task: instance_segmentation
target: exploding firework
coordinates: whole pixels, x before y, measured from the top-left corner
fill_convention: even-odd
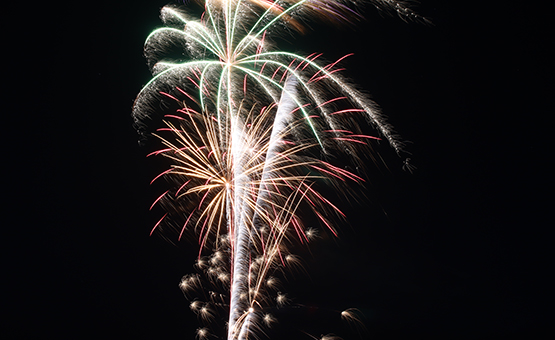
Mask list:
[[[343,217],[341,210],[317,190],[323,183],[340,190],[349,182],[362,183],[363,178],[339,165],[346,161],[362,166],[357,154],[380,139],[385,139],[399,155],[403,150],[403,145],[373,103],[339,75],[338,61],[324,65],[319,62],[320,54],[304,56],[279,50],[273,46],[272,37],[284,32],[304,32],[306,19],[319,18],[332,22],[345,22],[358,15],[341,2],[328,0],[233,0],[205,0],[201,20],[193,20],[180,10],[170,7],[163,8],[161,18],[167,26],[153,31],[146,40],[145,53],[155,77],[141,90],[135,102],[133,114],[137,128],[143,139],[149,135],[147,122],[159,112],[161,102],[176,106],[175,111],[164,116],[163,125],[153,133],[164,146],[152,154],[165,156],[172,165],[155,179],[164,178],[175,184],[154,202],[167,211],[152,230],[172,227],[178,231],[178,239],[189,233],[197,234],[200,247],[197,267],[206,275],[186,275],[179,286],[192,301],[189,305],[203,323],[210,324],[222,310],[229,312],[227,339],[248,339],[276,321],[267,311],[272,305],[282,306],[288,303],[287,295],[277,291],[280,282],[274,274],[299,265],[299,259],[288,252],[286,241],[296,239],[303,243],[309,242],[317,232],[304,226],[299,211],[310,209],[326,231],[337,234],[332,220]],[[420,18],[400,1],[370,1],[380,8],[393,10],[406,19]],[[164,60],[166,52],[183,47],[188,57],[186,61]],[[208,301],[195,300],[193,290],[206,289]],[[367,135],[360,127],[369,123],[378,133],[379,137]],[[211,331],[204,326],[196,331],[199,338],[211,337]],[[346,318],[352,313],[345,311],[342,316]]]

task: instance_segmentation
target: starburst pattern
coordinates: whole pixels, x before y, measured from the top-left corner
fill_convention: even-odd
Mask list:
[[[357,155],[383,137],[399,155],[404,146],[374,104],[340,75],[339,64],[344,57],[330,64],[319,64],[320,54],[302,55],[277,50],[272,43],[272,37],[285,31],[305,32],[306,20],[317,18],[332,22],[346,22],[360,16],[346,5],[356,1],[306,0],[207,0],[203,2],[205,11],[200,20],[194,20],[175,7],[162,8],[162,19],[167,26],[156,30],[147,37],[145,54],[154,74],[153,78],[140,92],[135,102],[133,114],[136,126],[144,139],[148,134],[147,123],[159,110],[158,103],[163,101],[178,108],[164,117],[164,126],[153,133],[165,147],[151,154],[165,156],[173,165],[154,179],[164,178],[176,184],[155,200],[153,206],[160,205],[167,211],[152,231],[172,225],[178,232],[178,239],[191,232],[197,236],[200,247],[197,267],[206,274],[204,280],[197,274],[183,277],[180,286],[186,296],[194,300],[189,304],[203,324],[211,324],[222,309],[229,311],[228,339],[247,339],[275,322],[275,318],[264,310],[273,305],[283,306],[291,302],[286,293],[279,292],[279,279],[273,275],[285,269],[300,268],[299,259],[288,251],[286,241],[296,238],[303,244],[318,236],[317,230],[304,227],[299,211],[308,207],[327,231],[337,236],[333,217],[344,217],[340,209],[317,190],[324,183],[340,190],[346,182],[361,183],[363,178],[332,162],[343,159],[360,166],[363,162]],[[393,10],[406,19],[420,19],[401,1],[376,0],[371,2],[380,8]],[[181,45],[189,57],[184,61],[164,60],[165,52]],[[193,292],[202,288],[208,293],[209,301],[195,300]],[[381,137],[367,135],[360,127],[368,122]],[[213,335],[204,327],[197,330],[197,337],[204,339]],[[352,321],[352,312],[344,311],[343,317]]]

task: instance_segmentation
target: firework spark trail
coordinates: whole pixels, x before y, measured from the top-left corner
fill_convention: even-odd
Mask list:
[[[239,127],[237,123],[231,126],[234,178],[234,186],[235,190],[233,199],[234,207],[232,210],[235,215],[233,219],[233,224],[230,224],[230,232],[233,237],[232,245],[235,245],[231,250],[232,263],[233,267],[230,292],[230,309],[228,339],[233,339],[234,328],[230,325],[236,325],[240,315],[246,310],[247,301],[241,298],[243,294],[248,293],[248,279],[249,275],[248,270],[249,265],[248,258],[250,239],[249,231],[245,224],[247,209],[246,203],[243,199],[245,191],[249,181],[248,175],[244,174],[245,162],[243,155],[249,146],[243,143],[243,127]]]
[[[260,329],[259,320],[271,325],[273,317],[262,310],[271,304],[268,295],[276,281],[268,276],[284,268],[292,257],[283,242],[295,234],[301,242],[308,241],[315,232],[304,229],[297,212],[303,204],[311,208],[324,227],[336,235],[328,212],[342,219],[343,213],[316,190],[316,179],[322,179],[338,187],[345,181],[362,182],[362,178],[316,156],[322,153],[333,159],[330,150],[342,151],[354,164],[361,164],[356,152],[379,138],[365,135],[358,125],[358,117],[365,117],[400,155],[404,146],[374,104],[339,75],[337,65],[344,57],[329,65],[320,65],[318,52],[307,57],[274,49],[270,39],[285,29],[305,33],[304,19],[319,18],[333,23],[344,22],[360,16],[346,5],[358,1],[306,0],[201,0],[205,10],[200,21],[188,18],[186,14],[172,7],[163,7],[161,18],[167,26],[153,31],[145,42],[145,54],[154,76],[140,92],[134,104],[133,115],[137,129],[143,140],[148,135],[147,124],[159,109],[159,103],[169,100],[181,106],[176,112],[165,116],[165,126],[155,134],[165,147],[151,154],[167,157],[174,164],[154,179],[165,178],[176,182],[176,188],[168,190],[153,203],[168,210],[152,230],[186,221],[176,226],[180,239],[186,230],[193,229],[198,233],[200,245],[198,267],[204,269],[212,285],[221,284],[229,288],[229,305],[228,340],[247,339]],[[394,11],[405,20],[425,20],[413,12],[402,0],[370,0],[377,8]],[[226,305],[221,295],[210,304],[194,300],[190,308],[207,322],[214,317],[213,307]],[[163,60],[164,53],[181,43],[191,59],[184,62]],[[201,287],[199,276],[185,276],[180,285],[184,291]],[[208,337],[211,333],[204,326],[197,331],[199,338]],[[215,249],[206,261],[201,252]],[[285,295],[277,295],[278,306],[286,300]],[[231,264],[225,269],[226,255]]]
[[[294,102],[292,99],[296,92],[295,90],[297,82],[295,77],[293,76],[287,79],[277,110],[272,127],[272,131],[270,137],[261,176],[261,184],[265,187],[260,188],[256,203],[257,208],[261,206],[263,202],[269,200],[268,193],[270,192],[268,186],[272,179],[271,165],[275,162],[279,148],[281,145],[282,137],[289,122],[291,117],[291,113],[294,109]],[[256,214],[254,220],[256,223]]]
[[[256,199],[254,212],[252,220],[254,231],[244,227],[242,221],[239,222],[237,230],[236,253],[234,257],[234,267],[233,278],[230,295],[231,296],[229,325],[233,325],[238,324],[237,320],[241,317],[246,309],[247,312],[241,325],[238,340],[246,339],[254,316],[252,306],[246,307],[239,297],[248,293],[248,289],[243,278],[249,276],[249,270],[247,261],[250,254],[250,242],[251,238],[249,233],[258,233],[259,226],[263,223],[256,220],[260,218],[259,212],[264,210],[265,202],[270,201],[268,186],[272,175],[271,166],[277,154],[281,137],[289,122],[290,114],[294,109],[294,103],[291,99],[295,92],[296,81],[293,75],[287,79],[277,110],[273,123],[270,137],[261,175],[257,198]],[[228,338],[232,339],[236,329],[230,328]]]

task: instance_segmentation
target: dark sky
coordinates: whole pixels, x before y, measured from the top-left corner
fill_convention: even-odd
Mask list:
[[[397,130],[408,141],[417,170],[413,175],[401,171],[401,161],[385,146],[382,151],[391,171],[374,171],[368,189],[369,202],[351,208],[349,221],[338,240],[324,238],[302,253],[310,276],[300,274],[283,288],[295,299],[293,305],[277,313],[281,320],[275,335],[292,328],[287,338],[310,339],[301,332],[344,335],[346,340],[361,338],[330,318],[334,310],[356,307],[364,313],[365,339],[433,338],[499,338],[514,334],[528,337],[545,329],[554,316],[551,306],[553,225],[550,213],[553,163],[549,124],[554,107],[547,104],[553,94],[552,77],[546,8],[523,4],[422,0],[418,11],[433,20],[434,26],[418,25],[380,14],[369,6],[363,12],[367,20],[353,29],[316,28],[304,37],[284,43],[306,53],[323,52],[329,61],[354,51],[346,64],[346,74],[372,95]],[[142,42],[152,29],[161,25],[157,15],[166,1],[137,2],[92,2],[63,5],[42,4],[23,24],[35,27],[35,34],[22,33],[23,46],[9,53],[22,56],[23,66],[6,65],[9,76],[17,69],[14,96],[6,101],[17,101],[6,146],[13,157],[5,177],[8,199],[4,239],[9,325],[5,330],[14,338],[55,337],[62,339],[93,335],[108,338],[192,338],[199,324],[177,286],[181,276],[192,272],[197,245],[182,242],[176,246],[148,233],[161,214],[147,210],[161,189],[148,184],[161,168],[138,145],[130,114],[133,100],[150,75],[142,55]]]

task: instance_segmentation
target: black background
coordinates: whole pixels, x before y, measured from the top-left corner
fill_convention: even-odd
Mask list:
[[[464,2],[423,0],[417,11],[433,20],[433,26],[405,22],[367,7],[362,10],[367,20],[350,29],[336,29],[314,24],[312,31],[296,40],[289,38],[282,44],[304,53],[323,52],[330,61],[352,52],[356,53],[345,61],[346,74],[370,93],[408,144],[417,170],[413,175],[401,170],[402,163],[387,146],[380,149],[391,170],[373,171],[367,188],[370,201],[348,209],[350,223],[341,229],[340,239],[322,238],[301,254],[310,274],[297,274],[284,288],[293,299],[292,306],[277,312],[281,322],[275,334],[290,327],[289,338],[311,339],[301,331],[316,335],[332,333],[354,340],[361,337],[330,319],[331,311],[355,307],[364,314],[362,339],[433,338],[499,338],[514,334],[524,336],[554,331],[548,326],[554,315],[551,306],[553,224],[549,210],[552,202],[551,98],[553,94],[551,53],[553,39],[549,37],[547,8],[534,3],[468,1]],[[147,210],[160,191],[148,183],[161,169],[138,145],[130,114],[134,98],[150,76],[142,55],[142,43],[151,30],[160,26],[159,9],[170,0],[141,2],[130,1],[27,5],[13,13],[15,36],[6,39],[7,57],[13,61],[5,64],[11,87],[5,94],[6,137],[4,246],[6,331],[12,338],[57,337],[192,338],[199,323],[177,285],[182,275],[192,272],[197,246],[183,242],[176,246],[148,233],[162,214]]]

